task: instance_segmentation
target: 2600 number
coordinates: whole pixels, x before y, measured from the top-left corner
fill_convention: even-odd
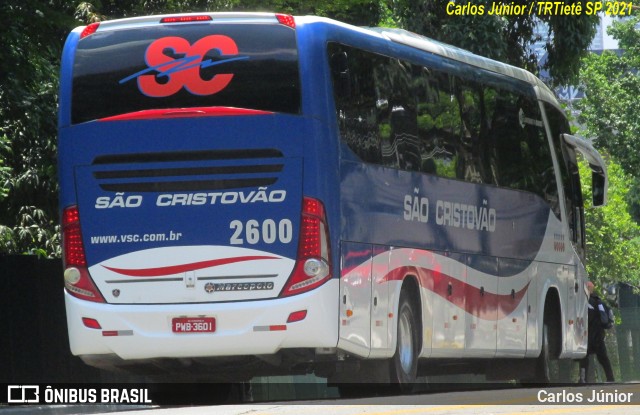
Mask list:
[[[276,223],[276,221],[271,219],[265,219],[262,223],[252,219],[244,223],[239,220],[235,220],[230,223],[230,229],[234,230],[229,243],[233,245],[238,245],[246,243],[252,245],[263,242],[267,244],[271,244],[276,242],[283,243],[290,243],[293,238],[293,226],[291,220],[287,219],[283,219]]]

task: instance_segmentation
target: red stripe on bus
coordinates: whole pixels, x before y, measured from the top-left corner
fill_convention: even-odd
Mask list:
[[[382,281],[401,281],[408,275],[414,275],[418,278],[420,285],[470,314],[484,320],[499,320],[509,315],[518,307],[525,296],[529,286],[530,281],[519,291],[507,294],[499,294],[486,291],[438,271],[421,267],[403,266],[390,271]]]
[[[267,256],[241,256],[243,257],[226,258],[203,261],[193,263],[154,268],[134,269],[127,269],[110,267],[103,265],[102,266],[107,269],[118,274],[136,277],[145,277],[164,276],[207,268],[234,263],[249,261],[267,259],[278,259],[277,257]]]

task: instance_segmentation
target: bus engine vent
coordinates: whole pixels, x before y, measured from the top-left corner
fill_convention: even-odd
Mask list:
[[[284,155],[277,149],[243,149],[241,150],[216,150],[177,152],[163,152],[107,155],[96,157],[91,165],[96,167],[93,173],[94,178],[98,180],[102,190],[115,192],[165,192],[188,191],[209,191],[274,185],[283,167],[281,160]]]

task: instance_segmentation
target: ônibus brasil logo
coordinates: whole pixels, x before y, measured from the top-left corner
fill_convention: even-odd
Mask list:
[[[227,87],[234,75],[229,73],[217,74],[207,81],[200,76],[200,69],[202,69],[235,61],[249,59],[249,56],[239,56],[237,44],[230,37],[222,35],[210,35],[198,40],[192,45],[184,38],[172,36],[158,39],[149,45],[145,53],[145,61],[147,68],[120,80],[119,84],[123,84],[137,77],[138,88],[144,95],[157,98],[168,97],[180,91],[183,87],[190,93],[196,95],[209,95],[217,93]],[[212,51],[218,54],[221,59],[215,60],[209,59],[203,60],[206,55]],[[181,58],[174,58],[164,53],[169,50],[176,55],[185,55]]]

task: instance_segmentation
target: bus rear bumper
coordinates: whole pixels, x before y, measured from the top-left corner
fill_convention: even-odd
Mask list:
[[[72,296],[65,291],[65,299],[70,347],[74,355],[83,356],[85,361],[109,356],[126,361],[131,360],[166,358],[186,358],[267,355],[275,354],[282,349],[317,348],[335,348],[338,341],[338,279],[333,279],[315,290],[291,297],[266,300],[223,303],[121,305],[92,303]],[[178,317],[211,317],[215,319],[215,331],[203,333],[173,333],[172,320]],[[306,311],[306,316],[298,321],[287,322],[292,313]],[[99,328],[90,328],[85,322],[87,318],[99,323]]]

